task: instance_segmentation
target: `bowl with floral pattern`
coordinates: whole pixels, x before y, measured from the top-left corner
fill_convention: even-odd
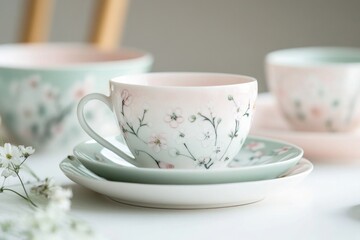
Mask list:
[[[38,150],[52,149],[68,146],[72,146],[81,139],[85,139],[85,135],[78,125],[75,112],[77,103],[83,96],[91,92],[106,92],[108,79],[114,76],[146,72],[150,69],[153,60],[150,54],[141,50],[129,49],[123,49],[110,52],[101,51],[90,45],[67,43],[47,43],[45,44],[12,44],[0,46],[0,113],[2,124],[6,131],[9,139],[20,144],[35,146]],[[113,119],[103,113],[99,113],[95,106],[86,110],[92,124],[99,126]]]
[[[171,169],[175,168],[188,169],[213,169],[226,167],[240,150],[249,132],[257,94],[257,80],[251,77],[239,75],[219,73],[173,73],[152,73],[118,77],[110,80],[110,96],[95,93],[85,96],[78,105],[78,117],[81,127],[96,141],[134,165],[139,167]],[[94,131],[88,124],[83,110],[87,103],[94,100],[102,101],[113,111],[124,139],[132,154],[126,153],[109,142]]]
[[[286,49],[273,52],[266,57],[267,79],[270,89],[276,98],[284,117],[287,121],[295,130],[306,131],[337,132],[355,130],[360,124],[360,48],[330,47],[307,47],[309,48]]]
[[[109,150],[103,147],[95,141],[88,141],[78,144],[74,149],[74,156],[87,168],[95,174],[106,179],[114,181],[155,184],[214,184],[264,180],[269,179],[273,179],[281,175],[297,164],[303,155],[303,150],[295,145],[276,140],[253,136],[249,136],[245,141],[244,146],[227,167],[222,169],[215,169],[211,171],[201,170],[192,170],[174,169],[170,170],[143,168],[138,168],[130,164],[120,157]],[[107,140],[129,154],[130,153],[123,141],[121,136],[115,137],[108,137]],[[169,161],[175,160],[169,156]]]

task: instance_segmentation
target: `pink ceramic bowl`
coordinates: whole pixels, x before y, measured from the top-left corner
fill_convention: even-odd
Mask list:
[[[270,89],[276,98],[283,115],[294,129],[304,131],[349,131],[359,126],[360,122],[360,49],[354,48],[326,47],[310,47],[308,48],[288,49],[273,52],[267,55],[266,60],[267,81]]]
[[[49,44],[13,44],[0,46],[0,113],[3,127],[7,130],[9,140],[18,144],[31,145],[39,150],[50,149],[56,149],[70,147],[87,137],[83,133],[78,124],[75,112],[78,101],[85,95],[91,92],[106,92],[108,85],[108,79],[115,76],[145,72],[149,70],[152,64],[152,56],[148,53],[142,51],[130,49],[123,49],[110,52],[101,51],[90,45],[67,43],[53,43]],[[105,113],[100,114],[96,108],[91,108],[87,113],[91,119],[92,124],[99,126],[106,126],[107,119]]]

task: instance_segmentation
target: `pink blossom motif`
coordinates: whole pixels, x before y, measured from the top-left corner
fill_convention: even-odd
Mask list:
[[[40,78],[39,76],[33,76],[27,80],[30,87],[34,89],[38,87],[39,86]]]
[[[155,135],[154,133],[149,139],[148,146],[153,149],[156,153],[160,152],[162,150],[167,149],[167,145],[165,137],[161,134]]]
[[[49,89],[50,90],[46,91],[45,95],[46,99],[50,100],[54,100],[56,97],[56,96],[55,92]]]
[[[277,155],[281,155],[287,152],[291,149],[291,147],[285,146],[281,148],[279,148],[274,150],[275,153],[277,153]]]
[[[130,105],[132,101],[132,97],[130,93],[129,94],[128,90],[124,89],[121,93],[121,96],[123,105],[128,106]]]
[[[321,107],[317,106],[315,106],[311,108],[310,111],[311,115],[314,117],[319,118],[323,116],[324,115],[324,111]]]
[[[256,151],[261,149],[265,147],[265,144],[261,142],[249,142],[251,143],[247,144],[245,148],[250,150],[252,151]]]
[[[173,128],[177,128],[182,122],[183,124],[184,118],[182,116],[182,110],[179,108],[178,108],[168,111],[167,115],[164,117],[164,121],[168,123]]]
[[[46,101],[53,101],[57,99],[59,95],[59,94],[58,90],[50,86],[44,86],[43,93],[45,102]]]
[[[253,154],[250,158],[250,160],[254,160],[259,159],[264,156],[264,153],[261,151],[257,151],[253,152]]]
[[[28,119],[32,117],[34,115],[33,111],[29,108],[24,108],[22,112],[24,114],[21,114],[25,117],[24,118]]]
[[[83,98],[86,94],[85,89],[83,88],[78,88],[74,93],[74,95],[75,99],[79,99]]]
[[[53,126],[52,127],[51,132],[55,134],[60,134],[64,131],[64,127],[63,124],[57,124]]]
[[[172,164],[167,163],[160,161],[158,164],[159,168],[164,169],[172,169],[176,167]]]
[[[72,94],[74,99],[76,100],[80,100],[82,98],[86,95],[90,93],[94,88],[94,80],[92,77],[88,76],[89,77],[86,77],[84,81],[80,81],[75,84],[72,90]]]

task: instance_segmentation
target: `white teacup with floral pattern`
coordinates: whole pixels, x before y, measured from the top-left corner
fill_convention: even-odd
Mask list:
[[[305,131],[346,131],[354,129],[360,125],[360,49],[339,47],[311,47],[304,48],[280,50],[269,54],[266,59],[267,75],[267,79],[270,89],[277,99],[278,104],[284,116],[294,129]]]
[[[114,78],[110,82],[110,97],[96,93],[85,96],[78,105],[78,115],[79,121],[84,130],[94,139],[102,145],[136,166],[141,167],[152,168],[207,169],[221,168],[226,167],[240,150],[249,132],[257,93],[257,81],[250,77],[237,75],[210,73],[153,73]],[[128,155],[107,141],[92,130],[87,123],[83,111],[86,103],[95,99],[104,102],[115,114],[123,136],[133,156]]]

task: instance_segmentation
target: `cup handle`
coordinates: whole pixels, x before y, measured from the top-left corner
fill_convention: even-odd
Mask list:
[[[85,96],[80,101],[77,108],[77,116],[80,124],[83,129],[87,134],[104,147],[110,150],[121,157],[128,162],[134,165],[134,166],[138,166],[138,164],[135,160],[135,158],[130,157],[130,156],[119,149],[111,143],[110,142],[106,140],[98,134],[90,127],[85,118],[84,112],[84,108],[86,104],[90,101],[94,100],[98,100],[104,103],[113,111],[113,106],[112,102],[110,98],[102,94],[97,93],[93,93]]]

